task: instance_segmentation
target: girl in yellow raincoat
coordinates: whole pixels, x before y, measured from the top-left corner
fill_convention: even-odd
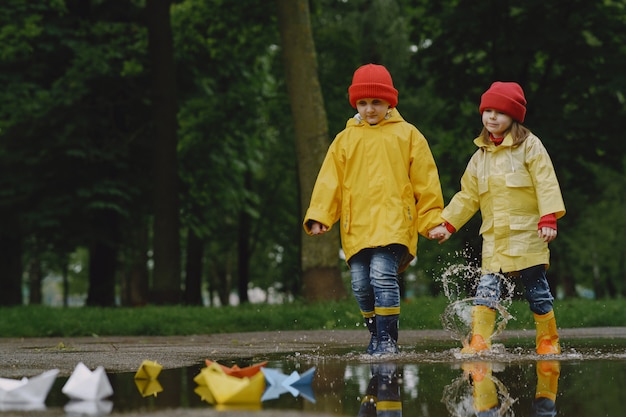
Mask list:
[[[391,76],[383,65],[368,64],[356,69],[348,91],[350,103],[359,112],[347,121],[345,129],[338,134],[330,146],[317,178],[303,223],[307,234],[316,235],[326,232],[340,219],[342,245],[352,277],[352,289],[371,336],[367,352],[375,355],[397,353],[398,325],[400,310],[400,294],[398,273],[404,270],[416,255],[418,232],[426,236],[429,230],[442,222],[443,199],[437,168],[426,139],[415,126],[405,121],[396,108],[399,92],[394,88]]]
[[[515,82],[494,82],[482,96],[479,108],[484,126],[481,135],[473,141],[479,148],[472,157],[461,179],[461,189],[452,199],[441,215],[446,221],[430,231],[429,236],[444,242],[480,209],[482,218],[480,233],[483,239],[482,260],[483,274],[478,285],[472,315],[472,336],[470,344],[462,349],[462,353],[476,353],[489,348],[496,317],[495,305],[500,297],[500,273],[520,278],[525,286],[525,294],[536,322],[536,351],[540,354],[556,354],[561,352],[553,309],[553,298],[546,277],[546,270],[549,264],[548,244],[557,236],[557,220],[566,213],[558,181],[550,158],[541,141],[522,125],[526,111],[526,102],[522,88]]]

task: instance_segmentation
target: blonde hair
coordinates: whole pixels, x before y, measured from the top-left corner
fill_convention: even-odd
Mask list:
[[[507,132],[507,134],[510,133],[513,139],[513,146],[516,146],[524,142],[531,132],[530,130],[517,121],[513,120],[511,126]],[[487,145],[491,143],[490,134],[488,130],[484,126],[480,135],[482,138],[484,144]]]

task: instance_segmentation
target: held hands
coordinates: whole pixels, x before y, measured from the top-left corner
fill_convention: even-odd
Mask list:
[[[328,227],[316,221],[312,221],[310,225],[310,230],[313,235],[320,235],[325,233],[328,229]]]
[[[451,234],[444,225],[439,225],[429,230],[428,235],[429,239],[434,239],[438,240],[438,243],[441,244],[448,240],[450,238]]]
[[[557,236],[557,230],[553,229],[554,228],[546,227],[545,226],[538,229],[538,234],[539,238],[543,239],[544,242],[548,243],[554,240]]]

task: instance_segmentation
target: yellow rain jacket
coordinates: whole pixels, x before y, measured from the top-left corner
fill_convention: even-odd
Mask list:
[[[342,246],[347,260],[364,248],[378,247],[393,244],[402,244],[408,248],[408,256],[401,262],[400,271],[404,270],[416,255],[418,234],[427,235],[427,231],[442,222],[441,214],[443,200],[437,168],[426,139],[413,125],[405,121],[397,110],[393,108],[389,118],[373,126],[355,117],[348,120],[345,129],[338,134],[330,146],[317,178],[312,194],[310,205],[305,215],[304,226],[307,233],[312,234],[306,224],[310,220],[315,220],[330,228],[340,219]]]
[[[471,158],[461,180],[461,189],[452,199],[442,213],[442,217],[458,230],[480,209],[482,219],[480,233],[483,237],[482,268],[485,272],[511,272],[537,265],[549,265],[549,246],[537,234],[539,220],[542,216],[553,213],[560,219],[566,212],[557,178],[550,158],[541,141],[531,133],[522,144],[512,147],[513,139],[509,133],[498,147],[493,144],[485,145],[481,137],[473,141],[479,148]]]

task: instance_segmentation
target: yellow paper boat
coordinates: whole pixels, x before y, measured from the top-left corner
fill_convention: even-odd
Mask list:
[[[224,372],[225,374],[237,377],[251,377],[257,374],[261,369],[267,365],[268,361],[261,362],[247,367],[241,368],[237,365],[234,365],[230,368],[208,359],[205,362],[207,367],[211,366],[211,364],[218,364]]]
[[[134,379],[140,379],[147,380],[156,379],[162,370],[163,366],[157,363],[156,361],[144,360],[141,364],[134,377]]]
[[[201,370],[194,380],[201,387],[207,387],[209,391],[201,390],[203,400],[220,405],[231,404],[229,405],[237,404],[241,405],[246,404],[256,404],[261,402],[261,397],[265,388],[265,378],[262,372],[258,372],[251,377],[243,377],[241,378],[226,374],[220,365],[216,363],[211,363],[211,365]],[[210,400],[209,395],[212,396],[212,402]]]
[[[156,395],[164,390],[158,380],[154,379],[134,379],[135,383],[138,390],[142,397],[147,397],[152,395],[156,397]]]

